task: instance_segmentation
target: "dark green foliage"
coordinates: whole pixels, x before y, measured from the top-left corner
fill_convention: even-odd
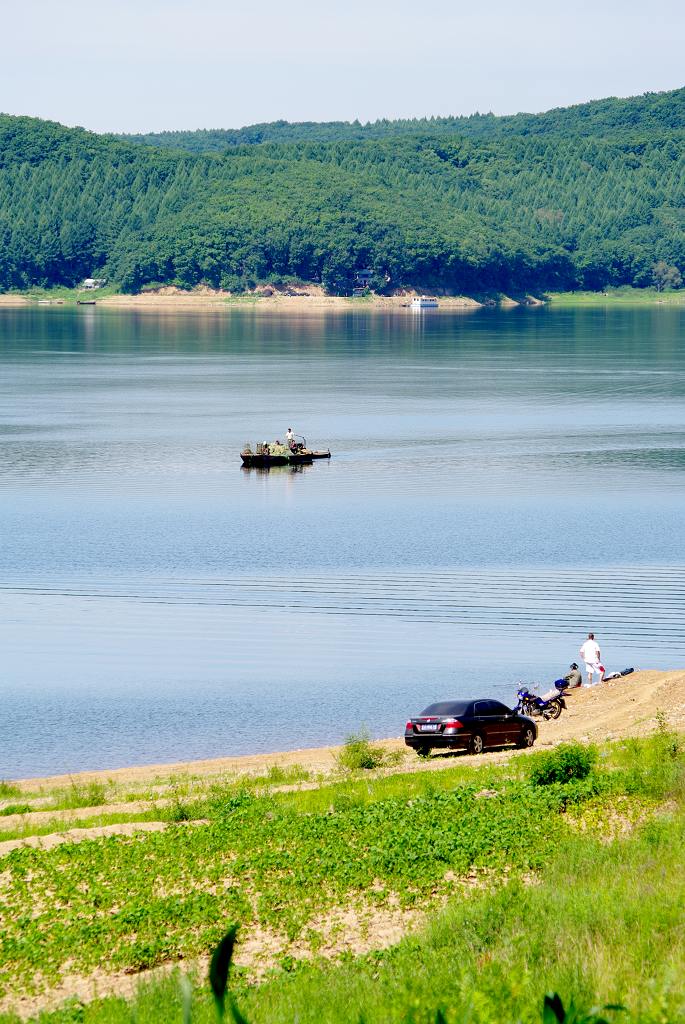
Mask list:
[[[538,753],[533,755],[530,776],[532,783],[537,786],[544,786],[559,783],[575,782],[588,778],[597,760],[597,752],[595,748],[589,747],[576,743],[560,744],[552,751]]]
[[[0,810],[0,816],[12,816],[12,815],[28,813],[33,809],[27,804],[10,804],[1,809]]]
[[[102,276],[131,292],[157,281],[189,288],[201,283],[240,292],[260,282],[296,280],[320,282],[331,292],[349,293],[356,268],[369,267],[376,291],[407,285],[433,291],[518,293],[633,284],[671,286],[685,270],[685,89],[626,100],[608,100],[544,114],[497,118],[492,115],[413,122],[378,122],[374,125],[274,125],[242,130],[227,143],[183,134],[154,138],[173,148],[154,148],[27,118],[0,116],[0,289],[75,284],[86,275]],[[223,149],[222,153],[177,152],[181,147]]]
[[[209,971],[209,980],[219,1017],[223,1020],[228,984],[228,977],[238,930],[237,926],[232,926],[216,947],[212,955]]]
[[[577,1009],[572,1000],[567,1010],[557,992],[552,995],[546,995],[544,999],[542,1023],[547,1024],[610,1024],[610,1019],[604,1016],[605,1011],[612,1013],[623,1012],[625,1007],[615,1004],[608,1004],[600,1009],[592,1010],[588,1013],[581,1012]]]

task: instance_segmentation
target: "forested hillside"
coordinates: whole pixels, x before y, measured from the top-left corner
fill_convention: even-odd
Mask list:
[[[285,121],[257,124],[238,129],[179,131],[143,134],[119,135],[119,139],[147,145],[193,152],[222,152],[233,146],[269,142],[322,142],[359,141],[411,134],[456,134],[470,138],[491,138],[514,134],[597,134],[614,136],[635,129],[663,131],[685,127],[685,88],[665,93],[651,93],[627,99],[610,98],[553,110],[537,115],[524,113],[508,116],[477,114],[468,116],[394,120],[384,119],[364,124],[357,122],[306,122],[292,123]]]
[[[405,286],[468,293],[490,290],[509,292],[651,284],[656,263],[685,272],[685,90],[627,100],[608,100],[540,115],[378,123],[372,126],[257,126],[249,144],[244,137],[224,146],[222,153],[186,153],[103,136],[34,119],[0,116],[0,288],[75,283],[85,275],[105,276],[132,291],[155,281],[190,286],[202,282],[239,291],[262,281],[292,278],[322,282],[331,292],[347,292],[356,267],[372,267],[377,290]],[[258,142],[259,132],[266,128],[291,141]],[[339,131],[332,141],[313,141],[312,134]]]

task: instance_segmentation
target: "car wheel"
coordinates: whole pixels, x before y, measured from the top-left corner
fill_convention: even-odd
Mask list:
[[[476,732],[471,738],[469,748],[470,753],[475,754],[481,754],[484,750],[484,743],[483,736]]]
[[[550,717],[555,720],[559,718],[562,711],[562,707],[560,701],[553,701],[549,709]]]
[[[430,745],[426,744],[421,744],[416,748],[418,756],[422,758],[426,758],[430,756],[431,749]]]
[[[533,728],[530,726],[525,726],[522,731],[519,741],[517,743],[517,747],[521,749],[525,748],[529,748],[533,746],[535,741],[535,734]]]

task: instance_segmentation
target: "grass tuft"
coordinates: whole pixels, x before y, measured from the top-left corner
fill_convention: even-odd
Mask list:
[[[382,748],[371,743],[370,737],[366,729],[361,729],[358,733],[350,735],[346,740],[340,752],[336,758],[336,765],[341,771],[350,772],[361,770],[372,770],[383,766],[386,761],[386,755]]]
[[[93,781],[87,784],[80,785],[75,782],[72,783],[64,798],[59,801],[59,809],[72,809],[101,806],[106,803],[106,790],[105,785],[99,782]]]
[[[10,804],[1,809],[0,810],[0,816],[9,816],[17,814],[22,814],[29,813],[32,809],[29,804]]]

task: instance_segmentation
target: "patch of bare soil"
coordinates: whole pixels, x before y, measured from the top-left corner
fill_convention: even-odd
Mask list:
[[[34,810],[24,813],[0,816],[0,839],[3,831],[39,826],[48,821],[57,828],[61,822],[67,824],[75,821],[84,820],[105,814],[132,814],[143,813],[155,807],[167,806],[171,801],[167,798],[153,801],[133,801],[118,803],[112,803],[79,808],[60,810],[52,810],[48,807]]]
[[[366,310],[380,309],[401,311],[407,305],[412,293],[402,295],[374,296],[359,300],[338,296],[325,295],[321,287],[313,284],[296,289],[292,288],[278,290],[271,286],[263,287],[246,296],[232,296],[227,292],[201,286],[190,291],[184,291],[173,286],[167,286],[135,295],[112,295],[96,300],[99,306],[185,312],[210,308],[227,310],[244,309],[302,314],[355,309]],[[461,296],[440,296],[440,307],[452,309],[476,309],[481,305],[477,300]]]

